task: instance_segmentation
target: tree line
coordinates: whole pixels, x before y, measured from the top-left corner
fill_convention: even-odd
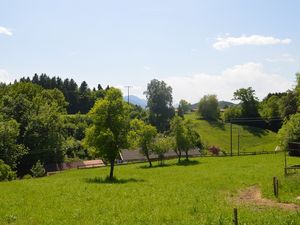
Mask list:
[[[178,156],[178,161],[181,162],[183,155],[188,161],[188,150],[193,149],[202,149],[203,145],[200,135],[196,130],[192,122],[183,116],[191,110],[191,104],[184,100],[180,101],[177,112],[173,106],[172,88],[163,81],[155,79],[150,81],[145,92],[147,103],[146,109],[125,102],[120,90],[108,87],[104,90],[99,84],[97,89],[89,89],[85,81],[78,87],[73,79],[67,79],[63,81],[58,77],[51,77],[44,74],[31,78],[23,78],[11,84],[0,84],[0,167],[11,177],[15,170],[20,177],[39,167],[43,164],[57,164],[68,161],[82,159],[103,158],[111,167],[109,179],[113,179],[115,162],[119,155],[120,150],[125,148],[134,149],[138,148],[146,157],[151,167],[152,165],[150,154],[155,153],[159,156],[159,160],[162,165],[165,153],[171,149],[175,151]],[[252,118],[261,118],[267,121],[272,118],[279,117],[284,119],[284,124],[279,133],[281,145],[286,146],[289,141],[300,141],[300,133],[294,127],[299,125],[300,74],[296,74],[297,82],[294,89],[283,93],[270,94],[259,103],[254,91],[251,87],[239,89],[233,93],[233,98],[240,101],[239,104],[226,108],[221,116],[216,95],[206,95],[199,101],[198,108],[199,115],[208,120],[218,120],[222,118],[225,122],[235,118],[247,117]],[[8,168],[12,170],[8,173]]]
[[[214,120],[212,121],[222,120],[225,122],[230,122],[259,127],[272,130],[277,132],[281,127],[285,120],[287,120],[293,115],[300,111],[300,74],[296,73],[296,84],[294,88],[281,93],[269,93],[261,102],[256,96],[255,91],[252,87],[242,88],[239,89],[234,92],[232,100],[238,101],[238,104],[223,108],[222,114],[218,105],[218,100],[216,95],[205,95],[200,101],[198,105],[198,111],[199,115],[208,120]]]
[[[109,89],[109,85],[104,90],[100,84],[97,85],[97,88],[90,89],[87,84],[85,80],[79,85],[72,79],[64,79],[64,80],[59,77],[51,77],[45,74],[40,74],[42,75],[35,74],[32,78],[28,77],[24,77],[20,79],[19,82],[23,82],[36,84],[46,89],[56,89],[60,90],[63,94],[67,103],[68,103],[67,107],[66,107],[68,114],[74,114],[79,113],[86,114],[92,107],[97,99],[104,97],[105,91]],[[14,81],[16,83],[19,81]]]

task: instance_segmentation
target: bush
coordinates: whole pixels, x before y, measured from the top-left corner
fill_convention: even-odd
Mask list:
[[[280,145],[283,149],[287,149],[290,147],[288,146],[290,142],[300,142],[300,113],[299,113],[292,115],[287,121],[286,119],[282,127],[279,131],[278,133],[278,137]]]
[[[241,108],[238,106],[233,106],[228,108],[227,108],[222,115],[222,120],[225,122],[230,122],[231,119],[233,119],[241,117]]]
[[[10,181],[16,179],[16,174],[15,172],[11,170],[10,166],[4,163],[4,161],[0,160],[0,181]]]
[[[34,165],[30,171],[31,171],[33,177],[41,177],[45,176],[46,172],[44,167],[42,163],[41,164],[40,160],[38,160],[35,165]]]
[[[208,150],[214,155],[219,155],[220,151],[221,151],[219,147],[215,146],[211,146],[211,148],[210,146]]]
[[[33,177],[29,174],[27,174],[23,176],[22,179],[31,179]]]
[[[172,147],[174,143],[173,144],[173,139],[170,137],[168,137],[158,136],[152,144],[151,149],[158,155],[158,159],[161,166],[164,165],[164,154],[168,152]]]

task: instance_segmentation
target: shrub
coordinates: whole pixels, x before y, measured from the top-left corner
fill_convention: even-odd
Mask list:
[[[278,135],[280,146],[284,149],[289,149],[289,143],[292,142],[300,142],[300,113],[298,113],[293,115],[288,119],[286,119],[281,129],[279,130]],[[294,154],[292,153],[293,156],[296,152]]]
[[[30,170],[34,178],[35,177],[41,177],[45,176],[46,172],[44,167],[42,163],[41,164],[40,160],[38,160],[35,165],[34,164],[31,170]]]
[[[152,144],[151,149],[152,147],[153,152],[155,152],[158,156],[159,162],[161,166],[164,165],[164,154],[168,152],[172,147],[173,143],[173,139],[170,137],[168,137],[158,136]]]
[[[22,179],[31,179],[33,177],[29,174],[27,174],[23,176]]]
[[[211,146],[211,148],[210,146],[208,150],[214,155],[219,155],[220,151],[221,151],[219,147],[215,146]]]
[[[222,120],[225,122],[230,122],[231,118],[232,119],[238,118],[242,116],[241,112],[241,108],[238,106],[233,106],[228,108],[227,108],[222,115]]]
[[[15,172],[11,170],[10,166],[4,163],[4,161],[0,160],[0,181],[8,181],[6,180],[10,181],[16,179],[16,174]]]

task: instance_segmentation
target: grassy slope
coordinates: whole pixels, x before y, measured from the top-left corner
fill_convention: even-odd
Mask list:
[[[257,128],[250,127],[237,125],[233,125],[233,151],[237,153],[237,149],[238,129],[240,132],[240,151],[250,152],[265,151],[274,151],[277,144],[276,133],[270,131]],[[216,145],[220,147],[227,152],[230,152],[230,124],[223,124],[219,122],[209,122],[205,120],[199,118],[196,113],[186,114],[185,118],[193,120],[204,142],[209,146]]]
[[[97,182],[91,182],[87,179],[98,177],[105,177],[108,173],[109,168],[101,168],[82,170],[72,170],[63,172],[59,174],[44,178],[0,183],[0,224],[51,224],[173,224],[232,224],[232,208],[238,206],[240,224],[300,224],[299,212],[268,208],[242,205],[236,205],[230,200],[230,196],[236,195],[239,190],[252,185],[261,186],[264,197],[272,198],[272,178],[275,174],[280,179],[280,200],[300,203],[295,197],[300,195],[300,175],[295,175],[284,179],[283,172],[283,157],[281,153],[276,155],[267,155],[219,158],[196,158],[193,164],[186,166],[175,165],[176,160],[167,161],[168,167],[145,168],[145,164],[135,164],[116,167],[116,174],[118,178],[123,179],[123,183],[116,183],[112,184]],[[299,163],[299,158],[293,158],[292,160]]]

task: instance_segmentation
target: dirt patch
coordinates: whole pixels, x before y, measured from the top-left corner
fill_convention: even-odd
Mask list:
[[[287,210],[300,210],[300,206],[292,203],[283,203],[277,202],[273,200],[262,198],[261,189],[256,186],[251,186],[245,190],[241,191],[236,199],[237,202],[242,203],[250,203],[255,204],[261,206],[271,207],[275,207]]]

